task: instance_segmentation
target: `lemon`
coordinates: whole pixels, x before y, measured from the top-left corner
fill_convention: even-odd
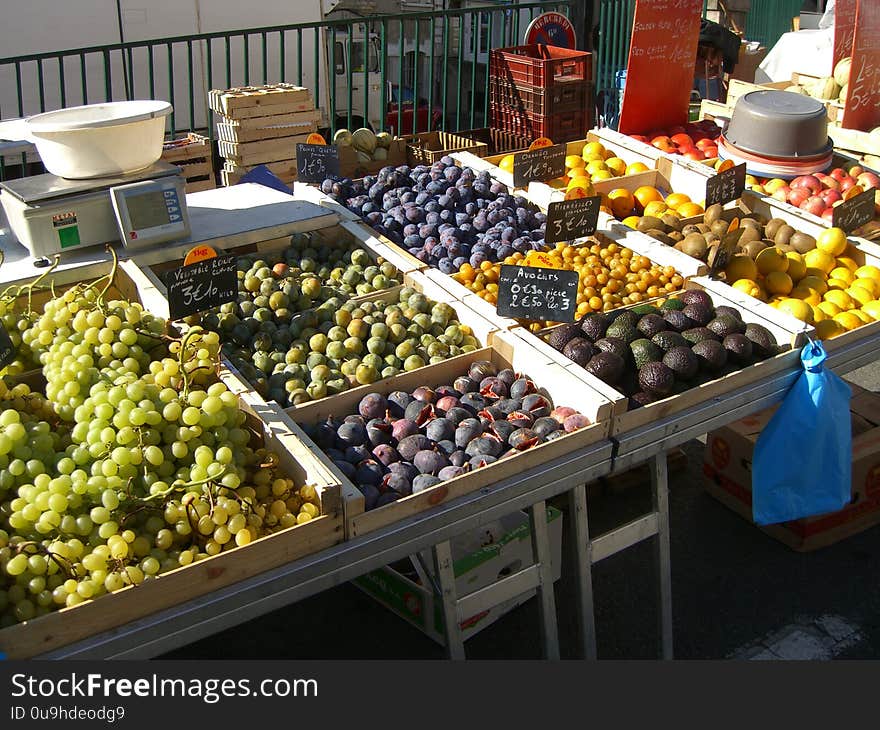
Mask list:
[[[660,217],[668,211],[668,207],[664,201],[651,201],[645,206],[644,213],[645,216]]]
[[[627,175],[631,175],[649,171],[648,166],[641,162],[630,163],[626,168],[625,173]]]
[[[844,280],[833,278],[829,278],[827,282],[827,289],[833,289],[844,290],[848,288],[849,284]]]
[[[833,321],[841,325],[846,330],[852,330],[862,325],[863,323],[861,319],[853,313],[848,311],[844,311],[834,316],[832,320]]]
[[[511,173],[513,172],[514,160],[514,156],[510,154],[506,155],[500,160],[499,165],[500,169],[504,170]]]
[[[580,188],[585,190],[589,195],[593,195],[593,185],[589,178],[582,176],[578,176],[571,179],[566,188],[567,190],[571,190],[575,188]]]
[[[789,263],[787,271],[793,282],[799,282],[806,274],[806,266],[803,261],[802,255],[795,251],[788,251],[785,256],[789,259]]]
[[[873,295],[872,299],[880,296],[880,283],[876,279],[864,278],[855,278],[851,283],[851,285],[868,289]]]
[[[835,267],[836,262],[833,256],[827,252],[818,249],[814,249],[807,252],[804,256],[804,263],[809,268],[816,268],[827,274]]]
[[[735,281],[732,286],[735,289],[760,300],[764,300],[766,296],[764,292],[758,284],[754,280],[746,278],[742,278]]]
[[[838,289],[832,289],[825,293],[823,299],[835,304],[843,310],[849,310],[855,308],[855,304],[849,294],[845,291]]]
[[[798,299],[786,298],[781,301],[777,307],[780,311],[784,311],[798,319],[807,323],[813,323],[813,308],[806,302]]]
[[[832,319],[827,319],[816,323],[815,327],[818,338],[822,340],[828,340],[846,331],[846,329],[839,323]]]
[[[822,301],[816,307],[821,311],[828,317],[832,317],[837,314],[843,311],[840,307],[832,302],[828,301]]]
[[[599,142],[587,142],[584,146],[582,152],[582,156],[586,159],[587,156],[600,156],[604,159],[606,151],[605,147]]]
[[[601,171],[609,171],[604,161],[595,160],[587,163],[586,166],[586,171],[588,175],[593,175]]]
[[[782,250],[774,247],[769,247],[760,251],[755,259],[755,262],[759,272],[765,276],[772,272],[786,272],[790,261]]]
[[[874,299],[873,295],[868,290],[861,287],[856,287],[854,286],[844,290],[854,301],[858,303],[858,306],[862,306]]]
[[[614,176],[612,172],[608,170],[599,170],[592,174],[591,177],[592,182],[596,182],[613,178]]]
[[[875,320],[880,320],[880,301],[876,300],[871,301],[862,305],[861,311],[866,313]]]
[[[829,317],[817,306],[813,306],[813,318],[814,324],[823,321],[827,320]]]
[[[845,252],[847,245],[846,233],[841,229],[836,227],[832,227],[822,231],[816,239],[816,249],[832,256],[840,256]]]
[[[791,291],[793,287],[793,283],[791,277],[784,271],[772,271],[764,277],[764,285],[768,294],[779,294],[788,295]]]
[[[728,282],[735,282],[742,279],[755,281],[758,276],[758,268],[755,261],[745,254],[737,254],[732,257],[725,268],[725,275]]]
[[[623,159],[613,156],[605,160],[606,167],[618,176],[622,176],[626,174],[627,164]]]
[[[865,312],[860,309],[854,309],[850,312],[857,316],[861,320],[863,324],[869,324],[875,321],[869,314]]]
[[[622,224],[631,228],[636,229],[641,219],[639,216],[633,215],[621,220]]]
[[[839,256],[837,259],[837,265],[846,268],[852,272],[855,272],[859,267],[856,261],[849,257],[843,257]]]
[[[577,168],[585,168],[585,162],[582,157],[575,155],[568,155],[565,159],[565,167],[570,170]]]
[[[857,268],[854,272],[855,278],[868,278],[880,281],[880,268],[872,265],[865,265]]]
[[[850,283],[852,283],[855,278],[854,274],[847,267],[841,266],[837,266],[828,273],[829,278],[835,278]]]
[[[801,300],[813,306],[817,306],[822,300],[822,295],[817,290],[803,286],[804,285],[800,284],[791,290],[789,297],[795,299]]]
[[[822,294],[829,288],[824,276],[817,276],[812,274],[808,274],[802,278],[798,283],[798,286],[813,289]]]

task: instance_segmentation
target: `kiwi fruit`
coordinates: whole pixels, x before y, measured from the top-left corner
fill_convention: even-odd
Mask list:
[[[722,238],[727,232],[730,224],[726,221],[719,219],[712,223],[710,229],[712,233]]]
[[[704,260],[706,256],[708,248],[704,237],[698,234],[690,234],[682,240],[677,248],[693,258]]]
[[[670,229],[676,231],[680,231],[682,227],[682,223],[680,218],[674,215],[668,213],[663,215],[661,219],[664,224]]]
[[[816,247],[816,239],[810,235],[797,231],[791,235],[788,243],[796,252],[803,254],[808,252]]]
[[[784,224],[778,228],[773,237],[774,243],[778,246],[784,244],[788,244],[791,237],[795,232],[794,228],[788,224]]]
[[[723,211],[723,207],[719,204],[715,203],[707,208],[704,215],[704,222],[709,225],[712,225],[713,223],[721,218]]]
[[[673,245],[674,241],[669,237],[665,231],[655,228],[654,229],[650,229],[643,232],[661,242],[667,245]]]
[[[784,253],[787,253],[795,250],[790,244],[784,243],[786,244],[776,244],[776,248]]]
[[[702,232],[697,225],[691,224],[686,224],[680,231],[686,236],[692,233],[696,233],[701,234]]]
[[[643,216],[640,220],[637,226],[637,230],[644,232],[648,232],[653,229],[659,230],[661,233],[665,233],[665,224],[661,219],[653,216]]]
[[[777,232],[780,228],[787,224],[784,220],[777,218],[773,218],[766,224],[764,233],[765,237],[774,240]]]
[[[759,241],[761,238],[761,233],[759,229],[749,226],[741,226],[743,231],[739,240],[740,244],[744,245],[752,241]]]
[[[707,224],[703,223],[698,223],[697,222],[696,227],[700,232],[705,233],[709,232],[711,230],[709,226]]]
[[[762,249],[767,248],[766,242],[759,240],[752,240],[741,246],[741,251],[750,257],[750,258],[755,259]]]
[[[667,233],[667,236],[674,242],[678,242],[683,240],[684,238],[683,234],[677,230],[672,230]]]
[[[751,228],[756,229],[759,233],[763,230],[764,226],[760,221],[754,218],[746,217],[740,220],[740,227],[747,228]]]

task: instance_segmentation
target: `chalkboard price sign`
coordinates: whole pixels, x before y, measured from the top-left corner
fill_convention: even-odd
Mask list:
[[[706,207],[716,204],[724,204],[739,199],[745,190],[746,164],[742,163],[709,178],[706,184]]]
[[[1,321],[0,323],[0,367],[5,367],[11,363],[16,357],[16,349],[5,327]]]
[[[871,189],[854,196],[834,208],[832,222],[833,226],[843,229],[846,233],[850,233],[861,226],[873,220],[875,212],[875,189]]]
[[[499,280],[497,311],[502,316],[534,320],[539,320],[574,323],[577,301],[579,274],[575,271],[557,270],[537,267],[502,265]]]
[[[523,187],[534,181],[543,182],[563,176],[565,172],[565,163],[566,149],[565,145],[559,144],[520,153],[514,156],[513,175],[514,187]]]
[[[562,241],[568,241],[591,235],[596,232],[601,201],[601,196],[583,198],[549,203],[545,231],[545,242],[550,243],[556,243]]]
[[[334,145],[322,145],[298,143],[296,149],[297,181],[311,183],[319,183],[330,177],[338,177],[340,169],[338,148]]]
[[[238,289],[236,267],[236,256],[230,254],[216,257],[181,267],[168,273],[166,277],[170,315],[172,320],[180,319],[221,305],[233,301],[237,298]]]

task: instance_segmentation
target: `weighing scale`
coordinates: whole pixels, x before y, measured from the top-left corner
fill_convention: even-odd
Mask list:
[[[159,243],[183,239],[190,235],[190,222],[186,204],[185,183],[179,167],[159,161],[144,170],[126,175],[91,179],[67,179],[49,173],[0,183],[0,199],[11,229],[21,244],[31,251],[33,257],[46,257],[57,253],[120,241],[128,248],[143,248]]]

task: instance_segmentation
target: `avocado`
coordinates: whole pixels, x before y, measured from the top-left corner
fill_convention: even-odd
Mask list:
[[[659,308],[653,305],[649,304],[641,304],[634,306],[629,310],[635,314],[642,316],[649,314],[660,314]]]
[[[664,303],[660,305],[660,310],[680,310],[684,308],[685,302],[678,298],[668,298]]]
[[[725,305],[720,305],[715,308],[715,318],[722,315],[726,315],[736,318],[734,319],[742,320],[742,316],[740,311],[736,308]]]
[[[643,391],[639,391],[630,396],[628,405],[631,410],[648,405],[656,400],[655,397]]]
[[[558,351],[562,350],[568,342],[581,334],[581,326],[576,324],[564,324],[553,330],[547,340],[550,345]]]
[[[612,352],[603,352],[598,353],[584,366],[585,370],[609,385],[616,383],[622,377],[625,367],[625,360]]]
[[[594,341],[603,338],[606,330],[611,320],[603,313],[595,313],[586,317],[580,325],[582,332],[589,338]]]
[[[731,334],[744,333],[745,329],[745,325],[742,321],[727,314],[723,314],[718,316],[705,325],[706,327],[716,334],[721,340]]]
[[[628,397],[633,395],[641,390],[638,380],[638,375],[637,371],[631,368],[626,368],[620,380],[614,384],[614,388]]]
[[[635,325],[637,323],[619,317],[606,329],[606,337],[613,337],[618,338],[629,344],[640,337],[640,333]]]
[[[711,298],[705,291],[697,289],[692,289],[679,293],[678,298],[686,305],[691,305],[698,304],[710,309],[713,305]]]
[[[743,334],[736,333],[728,336],[723,339],[722,344],[726,351],[729,360],[738,365],[747,365],[752,361],[753,351],[753,346],[750,340]]]
[[[689,346],[688,341],[680,333],[670,330],[666,330],[657,334],[652,338],[652,342],[657,345],[666,352],[675,347],[682,346]]]
[[[639,369],[648,362],[652,362],[660,361],[663,357],[663,350],[648,339],[640,338],[631,343],[630,347],[636,368]]]
[[[610,312],[609,314],[614,323],[628,323],[635,327],[641,315],[637,314],[631,310],[625,309]]]
[[[668,326],[664,318],[657,314],[646,314],[637,322],[637,328],[642,335],[647,338],[651,338],[658,333],[666,330]]]
[[[649,362],[639,369],[639,383],[643,391],[651,395],[663,397],[671,393],[673,389],[675,381],[673,371],[661,362]]]
[[[696,322],[685,314],[684,311],[674,310],[669,310],[664,313],[664,318],[670,328],[676,331],[681,332],[697,326]]]
[[[619,338],[613,337],[606,337],[601,339],[596,340],[594,344],[597,350],[607,352],[612,352],[620,358],[625,361],[631,353],[627,342]]]
[[[727,351],[719,341],[715,340],[704,340],[693,345],[692,350],[699,360],[700,368],[706,372],[711,373],[718,373],[727,363]]]
[[[778,347],[772,334],[766,327],[756,323],[748,323],[745,328],[744,335],[752,344],[753,352],[754,355],[761,358],[766,358],[776,354]]]
[[[714,340],[720,342],[720,338],[712,331],[705,327],[697,327],[685,331],[681,333],[682,337],[689,343],[694,344],[706,340]]]
[[[689,346],[679,346],[669,349],[664,356],[662,361],[673,373],[676,379],[686,380],[690,380],[698,374],[700,364],[697,356]]]
[[[697,326],[706,326],[713,318],[713,310],[699,303],[693,303],[688,305],[681,311],[683,313],[695,322]]]
[[[597,352],[592,343],[585,338],[577,337],[569,341],[562,350],[562,354],[580,366],[584,366],[594,355]]]

